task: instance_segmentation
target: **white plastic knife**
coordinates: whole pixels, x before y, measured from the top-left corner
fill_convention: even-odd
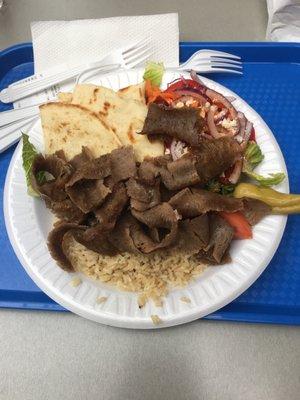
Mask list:
[[[19,120],[33,116],[39,113],[39,107],[37,106],[30,106],[32,107],[28,107],[20,109],[16,109],[1,112],[0,115],[0,127],[2,127],[9,124]]]

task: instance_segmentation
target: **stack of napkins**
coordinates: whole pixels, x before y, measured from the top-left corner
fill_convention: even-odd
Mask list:
[[[105,18],[100,19],[65,21],[50,21],[32,22],[31,27],[34,57],[35,72],[42,72],[53,66],[66,63],[69,67],[87,62],[101,59],[110,52],[123,46],[146,39],[149,44],[151,51],[151,60],[156,61],[163,61],[165,65],[174,67],[178,66],[179,58],[179,40],[178,15],[174,13],[169,14]]]

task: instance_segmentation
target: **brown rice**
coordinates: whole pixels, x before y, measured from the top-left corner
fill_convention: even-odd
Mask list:
[[[69,254],[70,260],[75,269],[94,279],[117,287],[122,290],[139,293],[138,303],[141,308],[151,298],[157,306],[162,306],[162,297],[165,297],[171,287],[182,287],[186,285],[197,276],[202,273],[206,266],[198,262],[194,256],[181,253],[175,250],[166,250],[149,255],[124,253],[113,257],[101,255],[88,249],[73,239],[69,242]]]
[[[103,296],[102,297],[98,297],[96,301],[98,303],[96,304],[101,304],[107,301],[107,297]]]
[[[151,315],[151,318],[154,325],[158,325],[162,322],[161,318],[157,315]]]
[[[191,299],[185,296],[183,296],[179,299],[183,302],[186,303],[191,303]]]

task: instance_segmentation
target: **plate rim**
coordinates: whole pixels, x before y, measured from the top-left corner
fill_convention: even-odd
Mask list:
[[[40,274],[36,273],[22,252],[21,247],[14,232],[12,220],[10,217],[9,204],[8,200],[11,188],[10,183],[15,162],[21,153],[22,142],[20,142],[17,146],[10,161],[9,167],[6,175],[3,198],[4,218],[9,239],[14,251],[22,266],[31,278],[47,295],[67,309],[85,318],[108,325],[125,328],[142,329],[154,329],[174,326],[189,322],[214,312],[228,304],[235,299],[251,286],[267,267],[277,250],[283,235],[288,217],[283,216],[281,220],[281,225],[277,232],[276,239],[273,245],[273,251],[270,252],[264,261],[264,266],[256,269],[254,274],[244,282],[233,289],[231,293],[224,298],[218,297],[219,300],[205,308],[205,311],[199,311],[197,306],[188,309],[183,312],[178,313],[164,319],[162,325],[155,325],[147,318],[138,318],[135,316],[130,316],[110,313],[103,310],[88,309],[83,305],[71,298],[67,298],[62,294],[60,294],[58,289],[46,282]],[[242,100],[246,103],[249,110],[259,116],[260,120],[271,136],[274,147],[275,146],[277,155],[280,159],[281,163],[284,167],[286,175],[286,192],[289,192],[289,185],[287,169],[283,155],[275,137],[271,130],[260,115],[244,100],[238,95],[226,87],[216,82],[205,77],[201,77],[204,81],[211,82],[224,88],[234,96]],[[119,74],[124,71],[117,71],[106,75],[114,75]]]

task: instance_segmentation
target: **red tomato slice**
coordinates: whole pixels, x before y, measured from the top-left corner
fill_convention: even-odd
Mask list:
[[[220,216],[226,220],[232,227],[234,229],[235,233],[234,237],[237,239],[248,239],[252,238],[252,230],[250,225],[244,215],[240,212],[229,213],[225,212],[219,212]]]
[[[251,133],[249,139],[251,141],[257,142],[256,141],[256,135],[254,127],[253,127],[251,131]]]
[[[204,87],[197,82],[192,79],[182,79],[180,78],[179,80],[174,82],[173,84],[172,82],[164,92],[166,93],[175,91],[180,90],[189,89],[193,89],[200,90]]]

